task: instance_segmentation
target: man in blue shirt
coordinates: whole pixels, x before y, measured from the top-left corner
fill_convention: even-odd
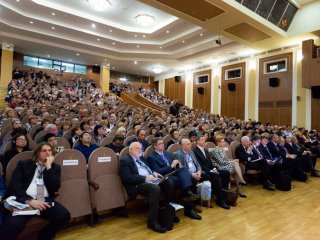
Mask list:
[[[88,132],[83,132],[79,138],[80,144],[73,148],[81,152],[85,156],[86,160],[87,164],[88,163],[90,154],[96,149],[99,147],[95,144],[93,144],[91,143],[92,137]]]

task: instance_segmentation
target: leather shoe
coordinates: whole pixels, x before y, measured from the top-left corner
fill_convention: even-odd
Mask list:
[[[241,198],[247,198],[247,197],[241,190],[237,190],[238,194]]]
[[[315,171],[314,170],[311,174],[312,177],[320,177],[320,175]]]
[[[158,223],[158,222],[155,221],[153,222],[148,223],[148,228],[149,228],[156,232],[160,233],[164,233],[166,232],[166,228],[161,227]]]
[[[201,216],[197,214],[194,210],[189,210],[191,211],[184,212],[184,215],[191,218],[192,219],[200,220],[203,218]]]
[[[275,186],[276,185],[269,180],[268,180],[266,181],[267,185]]]
[[[175,223],[179,223],[180,222],[180,218],[176,216],[173,218],[173,222]]]
[[[246,183],[240,182],[239,181],[239,185],[242,186],[247,186],[247,183],[245,182]]]
[[[219,200],[221,201],[216,201],[216,205],[220,206],[220,207],[225,209],[228,210],[230,209],[230,206],[229,205],[224,202],[226,201]]]
[[[192,207],[195,212],[200,213],[202,212],[202,207],[198,205],[193,205],[193,207]]]
[[[265,184],[264,186],[263,184],[263,188],[270,191],[275,191],[275,187],[274,186],[269,184]]]
[[[197,194],[195,194],[191,191],[188,191],[184,197],[183,200],[188,202],[189,201],[194,201],[198,199],[199,198]]]

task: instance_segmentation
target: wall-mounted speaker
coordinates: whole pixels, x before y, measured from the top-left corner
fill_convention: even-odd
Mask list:
[[[204,88],[202,87],[198,87],[197,90],[198,90],[198,94],[202,94],[200,95],[204,94]]]
[[[181,80],[181,76],[176,76],[174,77],[175,81],[176,82],[180,82]]]
[[[320,97],[320,86],[312,86],[311,89],[312,98],[319,99]]]
[[[100,66],[92,66],[92,72],[95,73],[100,73]]]
[[[235,91],[236,89],[236,84],[234,83],[228,83],[228,90],[231,91]]]
[[[276,78],[269,78],[269,86],[272,87],[278,87],[280,82],[280,79],[275,77]]]

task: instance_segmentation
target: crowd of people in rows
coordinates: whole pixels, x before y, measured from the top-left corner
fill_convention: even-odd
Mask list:
[[[135,91],[150,100],[161,105],[168,110],[158,114],[149,109],[142,109],[127,104],[114,94],[105,94],[90,81],[75,77],[65,82],[52,78],[41,72],[18,73],[15,69],[14,78],[8,86],[7,106],[1,117],[1,141],[0,156],[4,174],[11,159],[21,152],[30,150],[32,142],[37,144],[33,158],[19,163],[9,182],[4,183],[3,175],[0,181],[0,199],[13,195],[21,202],[41,211],[41,217],[49,220],[49,224],[39,232],[39,239],[51,239],[61,227],[69,221],[70,215],[67,209],[54,200],[54,193],[60,188],[60,166],[54,163],[54,157],[60,150],[57,141],[58,136],[66,138],[71,146],[82,153],[89,162],[91,152],[102,146],[110,147],[121,158],[119,162],[119,175],[129,197],[134,200],[138,194],[149,197],[148,227],[157,232],[164,232],[168,230],[158,222],[158,205],[180,202],[184,207],[184,214],[190,218],[200,220],[202,208],[198,206],[202,196],[198,194],[198,188],[206,183],[212,190],[215,203],[223,209],[230,209],[231,204],[226,197],[231,191],[231,175],[234,180],[237,194],[243,198],[247,197],[244,189],[247,183],[243,175],[247,171],[254,170],[260,174],[260,182],[264,189],[275,192],[275,184],[281,185],[288,178],[308,182],[308,173],[313,177],[320,177],[316,168],[316,161],[319,154],[319,143],[320,133],[316,130],[308,130],[296,127],[272,125],[250,120],[246,121],[217,115],[202,111],[178,106],[169,99],[159,94],[154,90],[133,87],[129,84],[115,84],[113,91]],[[15,239],[23,229],[30,216],[13,216],[7,210],[0,231],[0,236],[6,239]],[[112,142],[105,145],[101,145],[107,136],[113,136]],[[181,201],[175,198],[175,189],[181,189]],[[153,152],[144,158],[144,154],[149,146],[153,146]],[[130,152],[122,157],[121,153],[127,145]],[[206,142],[213,142],[217,147],[207,148]],[[177,151],[169,152],[170,147],[180,145]],[[165,194],[164,200],[160,202],[160,192]],[[46,132],[40,139],[36,137],[42,131]],[[212,207],[212,200],[208,199],[207,206]],[[179,222],[179,218],[174,215],[173,222]],[[47,202],[55,202],[54,207],[49,206]],[[157,181],[167,175],[164,181]],[[232,145],[234,152],[230,155]]]

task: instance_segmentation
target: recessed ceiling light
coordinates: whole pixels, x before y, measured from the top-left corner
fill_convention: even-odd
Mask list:
[[[111,6],[111,2],[110,4],[109,0],[87,0],[92,7],[93,7],[95,11],[104,11],[110,7]]]
[[[203,34],[203,33],[201,33],[200,35],[202,38]]]
[[[96,26],[93,22],[91,25],[92,28],[95,28]]]
[[[137,64],[139,62],[135,61],[134,60],[134,64]]]
[[[48,59],[50,56],[48,53],[47,55]]]
[[[168,30],[165,32],[168,34],[171,32]]]
[[[155,67],[151,68],[152,71],[157,74],[162,72],[163,70],[163,68],[159,66],[157,67]]]
[[[115,68],[116,67],[112,67],[113,71]]]
[[[161,49],[162,49],[162,46],[158,47]]]
[[[55,13],[54,12],[50,13],[54,16],[55,16]]]
[[[69,61],[72,61],[72,59],[69,59]]]
[[[35,22],[31,21],[30,20],[30,24],[33,24]]]
[[[182,42],[183,43],[185,43],[184,39]]]
[[[137,49],[138,48],[141,46],[137,45]]]
[[[75,54],[78,56],[81,54],[77,53]]]
[[[113,30],[111,29],[109,30],[110,34]]]
[[[134,37],[137,37],[137,34],[135,34]]]
[[[18,2],[21,0],[16,0]]]
[[[117,43],[114,42],[111,44],[115,45]]]
[[[55,30],[55,27],[53,26],[50,28],[53,30]]]
[[[96,67],[98,64],[95,64]]]
[[[107,61],[107,59],[104,59],[104,61]]]
[[[97,41],[100,41],[99,37],[98,39],[97,37]]]
[[[143,39],[144,38],[147,36],[143,35]]]
[[[135,18],[138,23],[142,26],[147,27],[153,24],[155,20],[156,19],[152,16],[148,14],[140,14],[135,17]]]

